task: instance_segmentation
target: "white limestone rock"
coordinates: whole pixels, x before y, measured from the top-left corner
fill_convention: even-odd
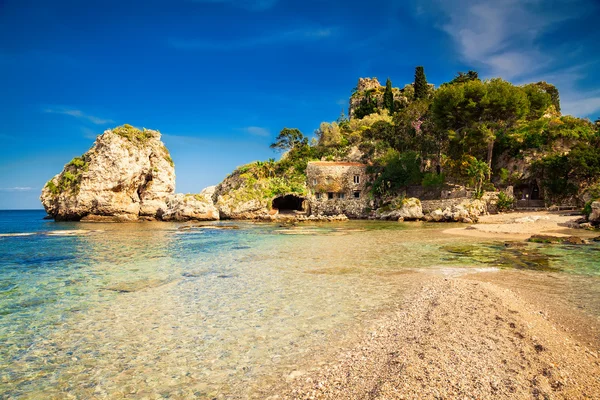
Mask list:
[[[200,221],[215,220],[219,220],[219,212],[212,202],[211,198],[205,196],[201,194],[179,194],[169,195],[166,200],[167,206],[165,210],[160,217],[165,221],[184,221],[195,220]]]

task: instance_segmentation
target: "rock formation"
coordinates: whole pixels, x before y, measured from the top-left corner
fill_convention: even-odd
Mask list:
[[[262,186],[260,182],[248,182],[242,175],[239,169],[231,174],[215,187],[212,199],[222,219],[252,219],[265,217],[269,215],[270,211],[270,198],[266,197]]]
[[[397,220],[402,221],[407,220],[417,220],[424,217],[420,200],[416,198],[408,198],[406,199],[399,199],[393,202],[389,205],[376,210],[375,214],[378,219],[387,220]]]
[[[590,223],[594,225],[600,225],[600,201],[596,201],[591,204],[591,208],[592,210],[588,218]]]
[[[135,221],[141,219],[162,219],[163,215],[171,219],[218,219],[218,214],[210,202],[202,200],[187,201],[184,195],[174,195],[175,183],[174,164],[167,149],[161,140],[159,131],[145,129],[139,130],[127,124],[114,129],[106,131],[98,137],[90,150],[80,157],[75,158],[65,166],[62,172],[47,182],[42,191],[41,200],[48,214],[57,220],[114,221]]]

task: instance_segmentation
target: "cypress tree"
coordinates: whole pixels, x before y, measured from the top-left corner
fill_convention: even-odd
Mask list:
[[[415,100],[422,99],[427,97],[428,86],[427,81],[425,75],[423,66],[417,66],[415,70],[414,92],[414,96]]]
[[[392,84],[390,79],[388,78],[386,82],[386,88],[383,97],[383,102],[384,108],[389,110],[390,115],[393,114],[394,110],[394,99],[392,89]]]

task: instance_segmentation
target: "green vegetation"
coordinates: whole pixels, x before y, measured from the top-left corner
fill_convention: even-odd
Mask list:
[[[558,91],[550,83],[540,82],[518,86],[499,78],[481,81],[476,71],[460,72],[451,80],[435,90],[427,82],[423,66],[415,69],[415,81],[401,89],[394,89],[389,78],[383,86],[359,92],[356,88],[352,91],[352,118],[348,119],[343,114],[334,122],[323,122],[315,132],[315,138],[311,140],[297,129],[284,128],[270,147],[285,152],[280,161],[259,162],[242,167],[237,171],[247,180],[246,185],[263,197],[286,193],[303,193],[305,189],[305,169],[309,160],[343,161],[360,159],[367,164],[372,177],[369,185],[370,193],[378,202],[401,195],[412,185],[441,189],[446,185],[464,185],[473,190],[477,198],[487,191],[510,186],[530,188],[538,184],[540,196],[550,203],[576,199],[583,207],[582,194],[586,189],[600,184],[600,119],[594,123],[584,119],[560,115],[560,100]],[[498,196],[498,208],[505,210],[514,207],[514,199],[500,192]]]
[[[426,98],[428,93],[428,86],[423,67],[418,65],[415,70],[414,91],[414,99],[417,100]]]
[[[393,114],[394,110],[394,99],[392,89],[392,84],[390,79],[388,78],[386,82],[386,86],[385,91],[383,97],[383,105],[385,109],[387,109],[390,114]]]
[[[515,201],[514,197],[509,196],[505,193],[503,192],[499,192],[498,194],[497,207],[499,211],[505,211],[513,209],[515,204]]]
[[[79,191],[82,175],[83,173],[88,171],[89,167],[88,161],[82,156],[73,158],[65,167],[65,169],[55,183],[54,178],[46,183],[45,185],[52,194],[56,196],[63,192],[66,192],[70,194],[77,194]]]
[[[144,128],[141,130],[132,126],[128,124],[123,125],[112,129],[112,132],[118,135],[127,139],[131,142],[137,144],[144,144],[150,139],[154,137],[153,131]]]

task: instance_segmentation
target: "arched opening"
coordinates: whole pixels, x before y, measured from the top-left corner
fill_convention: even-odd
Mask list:
[[[306,199],[302,197],[291,194],[287,194],[289,195],[279,196],[273,199],[272,204],[272,208],[279,210],[280,213],[291,212],[306,212]]]

